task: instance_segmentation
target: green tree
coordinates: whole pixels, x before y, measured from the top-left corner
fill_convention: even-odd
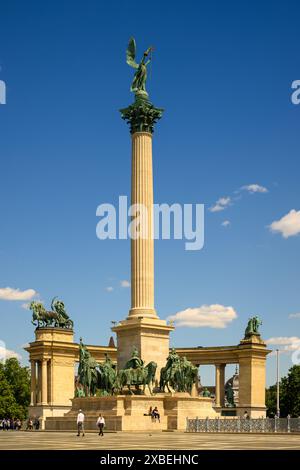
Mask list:
[[[282,378],[279,385],[280,405],[280,416],[285,418],[288,414],[294,417],[300,417],[300,365],[295,365],[289,369],[287,376]],[[276,385],[271,385],[266,391],[266,398],[267,416],[274,416],[276,413],[276,392],[277,388]]]
[[[274,417],[276,413],[276,389],[277,389],[276,385],[273,385],[266,389],[266,400],[267,416],[270,417]]]
[[[28,368],[21,366],[17,359],[11,358],[0,364],[0,417],[25,419],[27,415],[27,411],[30,400],[30,376]]]
[[[287,377],[283,377],[281,381],[280,388],[281,392],[280,403],[281,416],[286,416],[289,414],[293,417],[300,417],[300,365],[295,365],[290,368]]]
[[[14,417],[19,410],[15,399],[11,385],[8,382],[5,376],[4,368],[2,364],[0,364],[0,418],[4,417],[9,418]]]

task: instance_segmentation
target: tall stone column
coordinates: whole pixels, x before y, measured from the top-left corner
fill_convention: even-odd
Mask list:
[[[152,164],[152,134],[149,132],[134,132],[132,136],[132,170],[131,193],[131,205],[135,208],[136,214],[143,225],[142,229],[143,233],[135,233],[132,230],[131,249],[131,309],[129,313],[129,318],[141,316],[151,318],[158,318],[154,306],[154,251],[153,228],[153,187]]]
[[[215,406],[218,407],[223,407],[225,404],[224,399],[225,401],[225,392],[224,388],[225,382],[225,364],[216,364],[215,369]]]
[[[154,301],[154,251],[153,228],[153,186],[152,163],[152,137],[155,123],[162,117],[163,110],[153,106],[145,92],[141,93],[136,92],[134,103],[121,111],[122,118],[130,125],[132,148],[132,171],[131,194],[131,204],[136,206],[131,208],[133,217],[131,228],[138,227],[137,218],[139,222],[144,222],[140,235],[135,231],[131,230],[131,307],[127,318],[111,329],[117,334],[117,351],[118,369],[124,368],[131,355],[135,347],[146,365],[151,361],[157,362],[156,377],[158,383],[161,368],[166,364],[166,360],[169,354],[169,333],[175,328],[164,321],[160,320],[155,310]]]
[[[31,360],[31,400],[30,405],[33,406],[36,404],[36,362],[35,360]]]
[[[42,362],[42,374],[41,393],[41,403],[42,405],[46,405],[47,403],[47,360],[43,359]]]
[[[220,399],[221,407],[224,407],[225,405],[225,366],[226,366],[225,364],[221,364],[220,369]]]

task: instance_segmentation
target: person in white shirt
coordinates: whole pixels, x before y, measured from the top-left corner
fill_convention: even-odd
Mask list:
[[[80,408],[77,417],[77,429],[78,431],[77,436],[80,436],[81,431],[82,433],[82,437],[84,437],[84,418],[85,418],[83,413],[81,409]]]
[[[105,420],[104,418],[100,413],[99,416],[97,420],[97,424],[96,422],[98,429],[99,427],[99,436],[104,436],[103,429],[105,425]]]

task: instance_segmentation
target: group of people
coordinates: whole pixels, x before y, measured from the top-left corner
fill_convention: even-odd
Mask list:
[[[77,416],[77,436],[80,437],[81,433],[83,438],[85,434],[84,431],[84,426],[85,416],[81,409],[80,409]],[[99,436],[104,436],[104,432],[103,432],[105,424],[105,420],[101,413],[100,413],[97,419],[96,424],[97,429],[98,427],[99,432]]]
[[[20,430],[22,426],[22,422],[20,419],[16,418],[2,418],[4,419],[0,419],[0,430],[6,431],[11,430]]]
[[[82,410],[80,408],[79,411],[77,415],[77,436],[80,437],[80,436],[84,437],[85,435],[84,424],[85,420],[85,416]],[[102,415],[100,412],[95,424],[99,431],[99,436],[104,436],[105,419]],[[145,413],[144,416],[150,416],[153,421],[159,420],[157,421],[160,422],[160,414],[156,405],[153,409],[152,405],[149,409],[148,413]]]
[[[26,430],[32,431],[33,430],[39,430],[40,426],[40,423],[39,418],[36,417],[32,419],[33,418],[29,417],[26,424]]]
[[[148,412],[149,413],[145,413],[144,416],[150,416],[153,421],[159,420],[158,421],[160,424],[160,414],[156,405],[153,409],[151,405]]]

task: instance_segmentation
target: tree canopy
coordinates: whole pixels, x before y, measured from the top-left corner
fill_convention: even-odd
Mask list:
[[[30,375],[28,367],[22,367],[16,358],[11,358],[2,363],[0,361],[0,418],[16,418],[25,419],[27,415],[27,412],[30,401]]]
[[[282,378],[279,385],[280,399],[280,416],[285,418],[288,414],[292,417],[300,417],[300,365],[293,365],[289,370],[287,376]],[[267,416],[274,416],[276,413],[276,385],[271,385],[266,391],[266,396]]]

